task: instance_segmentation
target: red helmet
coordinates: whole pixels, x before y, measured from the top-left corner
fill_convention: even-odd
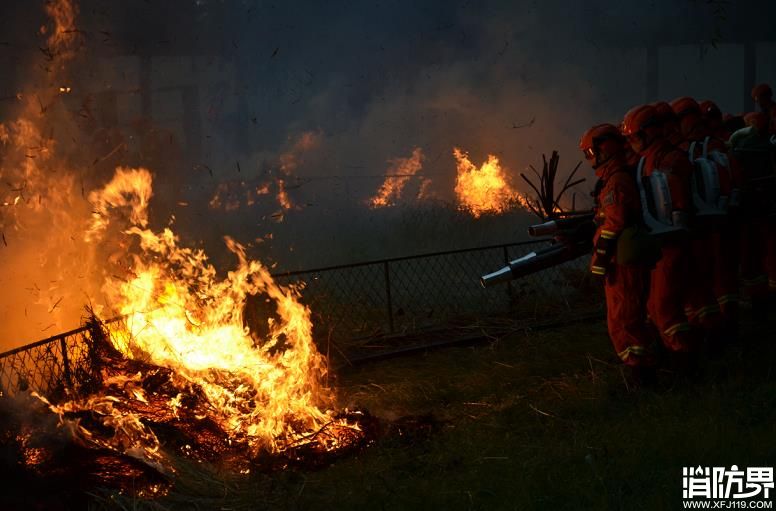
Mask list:
[[[760,83],[753,88],[751,92],[751,96],[753,100],[758,101],[759,98],[766,97],[769,99],[772,98],[772,89],[768,84],[764,83]]]
[[[700,108],[696,100],[690,97],[679,97],[670,102],[670,106],[675,115],[680,118],[692,113],[700,114],[701,112]]]
[[[662,124],[670,120],[676,120],[676,115],[671,107],[667,102],[663,101],[652,103],[652,105],[656,111],[658,123]]]
[[[744,123],[748,126],[753,126],[761,133],[767,131],[769,122],[767,117],[764,113],[760,112],[749,112],[744,117]]]
[[[586,158],[591,164],[593,168],[597,168],[608,160],[617,153],[622,151],[624,143],[622,135],[616,126],[607,123],[594,126],[584,132],[579,142],[579,146]],[[604,161],[600,161],[601,156],[605,157]]]
[[[650,126],[658,125],[660,121],[657,111],[652,105],[641,105],[632,108],[624,116],[621,126],[621,133],[626,136],[630,136],[635,134]]]
[[[698,104],[702,114],[707,118],[722,121],[722,113],[718,106],[714,102],[710,100],[704,100]]]

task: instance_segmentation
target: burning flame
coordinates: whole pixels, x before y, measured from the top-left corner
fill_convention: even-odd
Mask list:
[[[52,21],[53,25],[47,39],[48,50],[52,56],[56,56],[63,60],[68,60],[75,55],[76,40],[78,33],[75,23],[78,12],[76,7],[72,0],[54,0],[46,2],[45,9]],[[40,28],[43,33],[49,30],[44,26]],[[67,92],[71,91],[67,86]],[[61,87],[60,91],[64,92]]]
[[[278,189],[277,194],[277,199],[283,211],[284,210],[289,210],[294,208],[294,205],[289,196],[286,187],[284,179],[277,179],[277,186]]]
[[[280,171],[283,176],[290,177],[299,165],[303,164],[305,154],[316,148],[320,145],[320,134],[310,131],[302,133],[291,146],[291,147],[279,156]],[[282,218],[283,211],[287,211],[293,209],[299,209],[293,202],[288,194],[287,179],[283,177],[279,177],[276,182],[277,188],[276,198],[281,208],[280,212],[275,215],[279,218]]]
[[[244,441],[256,452],[262,449],[282,450],[322,427],[335,422],[333,413],[319,408],[331,398],[321,384],[327,366],[313,343],[310,310],[299,302],[298,289],[278,286],[263,265],[247,258],[243,246],[226,237],[226,245],[238,260],[237,267],[221,279],[202,250],[179,246],[179,238],[168,228],[158,234],[145,227],[147,200],[152,194],[150,173],[144,169],[118,169],[114,178],[105,188],[89,195],[96,212],[88,237],[98,239],[108,222],[105,206],[130,208],[131,227],[125,232],[139,242],[139,252],[126,279],[108,278],[102,290],[118,313],[126,317],[126,327],[111,330],[111,339],[115,347],[128,357],[141,358],[170,369],[201,387],[211,407],[213,416],[234,439]],[[260,339],[244,325],[243,313],[248,295],[261,295],[277,313],[266,320],[266,337]],[[326,448],[336,448],[336,437],[327,439]]]
[[[237,210],[243,207],[250,207],[258,203],[260,196],[270,194],[270,187],[269,183],[265,183],[258,185],[241,181],[230,181],[228,182],[222,182],[218,184],[212,197],[208,204],[211,209],[229,212]]]
[[[85,194],[90,188],[88,171],[72,169],[67,163],[77,161],[83,153],[72,114],[59,97],[71,91],[65,66],[75,56],[79,34],[76,25],[77,11],[73,0],[52,0],[44,3],[48,19],[41,29],[43,52],[47,61],[45,66],[34,66],[30,88],[18,94],[18,118],[0,121],[0,176],[2,180],[0,191],[0,249],[4,252],[0,278],[6,291],[0,299],[0,313],[5,319],[0,347],[7,349],[55,330],[75,328],[81,315],[85,297],[94,297],[102,282],[101,271],[93,272],[96,256],[83,238],[83,228],[91,213]]]
[[[416,147],[409,158],[400,158],[393,160],[383,183],[377,192],[377,194],[368,201],[372,208],[386,207],[394,205],[397,200],[401,198],[402,191],[411,178],[422,168],[422,161],[423,157],[421,148]]]
[[[93,205],[92,224],[86,236],[87,241],[91,241],[99,237],[100,233],[106,229],[110,218],[109,214],[111,210],[121,207],[130,207],[130,220],[132,224],[147,227],[148,217],[147,207],[152,194],[152,180],[151,175],[146,169],[132,169],[118,167],[111,183],[101,191],[92,191],[89,196],[89,202]]]
[[[458,148],[454,148],[453,153],[457,163],[457,174],[455,190],[460,209],[470,212],[476,218],[488,213],[502,213],[518,205],[524,207],[527,203],[526,198],[509,184],[507,172],[501,165],[498,158],[494,155],[489,155],[486,161],[478,168],[470,160],[467,153]]]

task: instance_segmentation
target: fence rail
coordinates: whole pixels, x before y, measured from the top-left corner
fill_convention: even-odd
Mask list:
[[[355,350],[376,338],[409,336],[433,327],[470,323],[486,317],[507,316],[525,323],[545,322],[547,318],[589,305],[591,293],[585,288],[586,260],[580,259],[547,269],[499,288],[483,289],[479,283],[479,277],[532,250],[547,245],[546,239],[433,253],[291,272],[273,274],[278,284],[302,284],[302,299],[312,310],[316,338],[332,340],[344,351]],[[28,388],[49,396],[69,387],[87,368],[90,333],[89,327],[82,327],[0,354],[0,392],[8,395]]]

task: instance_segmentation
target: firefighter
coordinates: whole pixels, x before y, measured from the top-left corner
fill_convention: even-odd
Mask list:
[[[723,125],[727,133],[730,134],[728,137],[733,133],[738,130],[746,127],[746,123],[744,121],[743,115],[734,115],[729,113],[723,114]]]
[[[769,122],[773,122],[773,120],[776,116],[776,103],[774,103],[772,96],[772,89],[767,83],[761,83],[754,87],[751,92],[751,96],[762,113],[764,113]]]
[[[617,127],[610,124],[601,124],[591,128],[582,135],[579,146],[598,178],[594,194],[596,205],[596,230],[594,238],[594,252],[591,263],[591,272],[603,278],[606,298],[608,331],[616,352],[624,363],[631,368],[636,382],[646,384],[654,381],[654,335],[647,322],[646,305],[649,283],[649,266],[639,261],[622,261],[622,254],[617,253],[618,240],[625,230],[637,227],[640,222],[641,210],[637,188],[633,174],[626,161],[625,141]]]
[[[764,113],[769,123],[768,130],[771,136],[770,158],[771,174],[774,170],[774,149],[773,144],[776,143],[776,102],[773,101],[773,95],[771,87],[767,83],[762,83],[755,86],[752,91],[752,98],[756,103],[762,113]],[[772,215],[766,223],[766,236],[765,259],[764,265],[768,278],[768,286],[770,297],[770,301],[776,302],[776,220]],[[776,189],[771,186],[771,205],[774,200],[772,193],[776,193]]]
[[[725,127],[722,113],[718,106],[712,100],[704,100],[698,103],[701,113],[703,119],[711,136],[723,142],[727,142],[731,134]]]
[[[776,292],[776,217],[776,179],[771,158],[773,147],[769,140],[769,124],[767,116],[762,112],[752,112],[743,116],[747,126],[735,132],[730,138],[731,154],[741,165],[743,180],[741,216],[741,275],[744,293],[751,299],[753,316],[761,318],[767,313],[767,304],[769,289]]]
[[[658,122],[662,127],[664,136],[669,142],[675,146],[679,146],[684,141],[679,128],[679,121],[670,104],[664,101],[659,101],[652,104],[656,111]]]
[[[634,150],[640,157],[637,173],[637,180],[642,198],[642,214],[647,225],[655,235],[663,238],[660,257],[651,273],[650,280],[650,290],[647,308],[652,321],[659,330],[663,343],[679,364],[692,359],[692,354],[698,350],[698,338],[691,327],[684,310],[685,290],[688,284],[688,238],[686,229],[690,211],[690,180],[693,169],[685,154],[676,149],[666,138],[656,109],[648,104],[632,108],[625,116],[620,130]],[[671,200],[650,203],[645,188],[645,180],[651,188],[660,190]]]
[[[691,323],[701,326],[709,340],[718,347],[723,340],[736,337],[738,318],[738,267],[737,250],[738,244],[735,240],[735,232],[729,222],[728,208],[731,198],[736,202],[738,194],[733,183],[733,171],[727,154],[727,147],[723,141],[711,136],[711,131],[704,121],[700,105],[691,97],[681,97],[673,100],[670,104],[679,122],[679,129],[684,141],[680,146],[696,167],[693,182],[693,196],[694,214],[691,232],[691,274],[693,282],[688,293],[685,311]]]

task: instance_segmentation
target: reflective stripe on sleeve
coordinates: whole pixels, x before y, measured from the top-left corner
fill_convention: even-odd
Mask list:
[[[603,229],[601,229],[600,234],[600,236],[606,239],[614,239],[618,236],[615,232]]]

